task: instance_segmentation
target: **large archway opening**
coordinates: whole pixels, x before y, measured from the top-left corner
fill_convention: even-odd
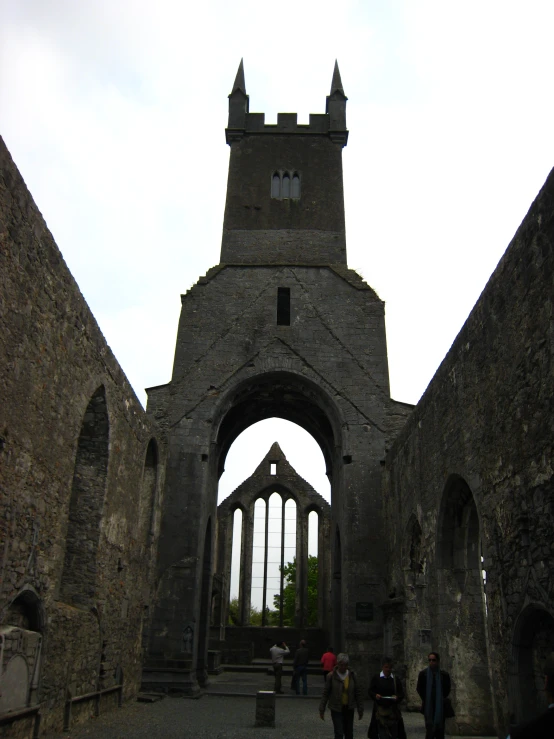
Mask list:
[[[303,378],[285,372],[276,372],[266,374],[244,383],[234,390],[225,400],[220,409],[219,417],[214,424],[218,479],[223,473],[227,455],[232,444],[243,431],[259,421],[271,418],[280,418],[296,424],[307,431],[315,440],[321,449],[325,462],[327,475],[333,489],[333,473],[336,469],[337,457],[337,450],[340,446],[342,425],[336,407],[329,397],[317,386]]]
[[[327,628],[326,641],[331,637],[329,590],[331,553],[334,542],[330,540],[330,513],[323,515],[322,506],[312,500],[302,499],[293,488],[269,482],[252,501],[252,512],[244,500],[235,500],[226,511],[228,522],[225,529],[218,529],[218,552],[224,547],[233,556],[227,572],[229,584],[229,614],[226,624],[272,628],[321,628],[324,622]],[[303,479],[304,486],[308,480],[322,496],[327,507],[332,498],[340,449],[341,427],[336,410],[320,389],[302,379],[281,373],[257,379],[254,383],[238,389],[223,406],[215,439],[219,480],[218,503],[222,503],[229,494],[233,494],[255,469],[274,442],[283,447],[286,460]],[[280,462],[269,460],[267,473],[279,481]]]
[[[438,523],[437,540],[438,605],[435,627],[433,631],[433,647],[441,652],[442,666],[450,672],[453,680],[453,699],[456,715],[451,731],[467,735],[481,735],[494,734],[493,708],[490,681],[487,642],[485,597],[482,570],[482,546],[478,512],[473,494],[464,479],[453,474],[448,480],[444,490]]]
[[[536,605],[529,605],[519,616],[514,631],[510,685],[514,710],[513,723],[517,723],[534,718],[547,708],[544,690],[543,666],[550,653],[554,651],[554,617],[544,607]]]

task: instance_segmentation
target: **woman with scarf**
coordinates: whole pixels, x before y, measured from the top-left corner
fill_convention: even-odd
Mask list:
[[[454,714],[448,697],[451,689],[451,682],[450,677],[446,671],[440,669],[440,658],[438,653],[432,651],[428,656],[429,667],[419,672],[416,690],[422,701],[421,711],[425,717],[426,739],[444,739],[445,718],[452,718]]]
[[[404,699],[404,690],[400,679],[392,673],[392,659],[384,658],[382,664],[382,671],[373,677],[370,684],[369,692],[373,702],[373,708],[371,720],[368,731],[368,738],[373,739],[406,739],[406,734],[404,724],[398,704]]]
[[[341,653],[337,656],[337,664],[332,671],[327,675],[323,694],[319,708],[320,717],[324,721],[325,709],[328,703],[333,723],[335,739],[353,739],[354,711],[357,707],[359,719],[362,719],[364,710],[360,687],[356,675],[353,670],[349,669],[349,658],[347,654]]]

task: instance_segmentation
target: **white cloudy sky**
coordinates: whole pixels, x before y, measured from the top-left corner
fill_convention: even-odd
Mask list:
[[[323,112],[337,57],[348,102],[349,146],[343,151],[349,265],[359,271],[386,303],[391,390],[395,399],[415,403],[421,396],[554,163],[554,99],[552,94],[554,5],[550,0],[347,0],[302,0],[281,4],[250,0],[189,2],[171,0],[0,0],[0,131],[113,350],[143,403],[145,387],[169,381],[181,295],[218,260],[229,151],[224,140],[228,96],[240,58],[244,58],[250,110],[263,112],[274,123],[278,111],[297,111],[303,123],[311,112]],[[326,494],[322,456],[285,425],[269,422],[240,438],[231,451],[222,484],[227,493],[251,473],[276,437],[298,472]]]

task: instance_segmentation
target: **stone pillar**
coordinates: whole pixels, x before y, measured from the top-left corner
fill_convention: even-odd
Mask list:
[[[275,691],[258,691],[256,695],[256,706],[255,727],[275,727]]]
[[[251,503],[247,510],[243,510],[241,546],[241,560],[239,584],[239,604],[240,626],[248,626],[250,622],[252,575],[253,541],[254,517],[254,503]]]
[[[223,574],[222,582],[221,603],[221,611],[220,624],[223,629],[228,624],[231,579],[232,543],[234,514],[230,513],[218,517],[218,524],[217,541],[218,551],[217,555],[218,559],[217,571]]]
[[[331,561],[330,528],[330,520],[323,512],[319,512],[318,517],[318,623],[317,625],[328,632],[330,631],[329,614],[330,581]]]
[[[307,577],[308,547],[308,515],[305,509],[297,508],[297,540],[296,563],[296,595],[297,599],[296,628],[305,629],[307,625],[308,596]]]

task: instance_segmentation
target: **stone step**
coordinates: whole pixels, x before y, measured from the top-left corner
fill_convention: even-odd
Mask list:
[[[273,674],[273,669],[271,661],[258,659],[249,664],[228,664],[222,665],[225,672],[232,672],[246,674],[250,673],[263,674]],[[308,663],[308,674],[313,675],[322,675],[321,665],[318,662]],[[283,676],[291,676],[293,671],[293,667],[291,663],[283,663]]]

